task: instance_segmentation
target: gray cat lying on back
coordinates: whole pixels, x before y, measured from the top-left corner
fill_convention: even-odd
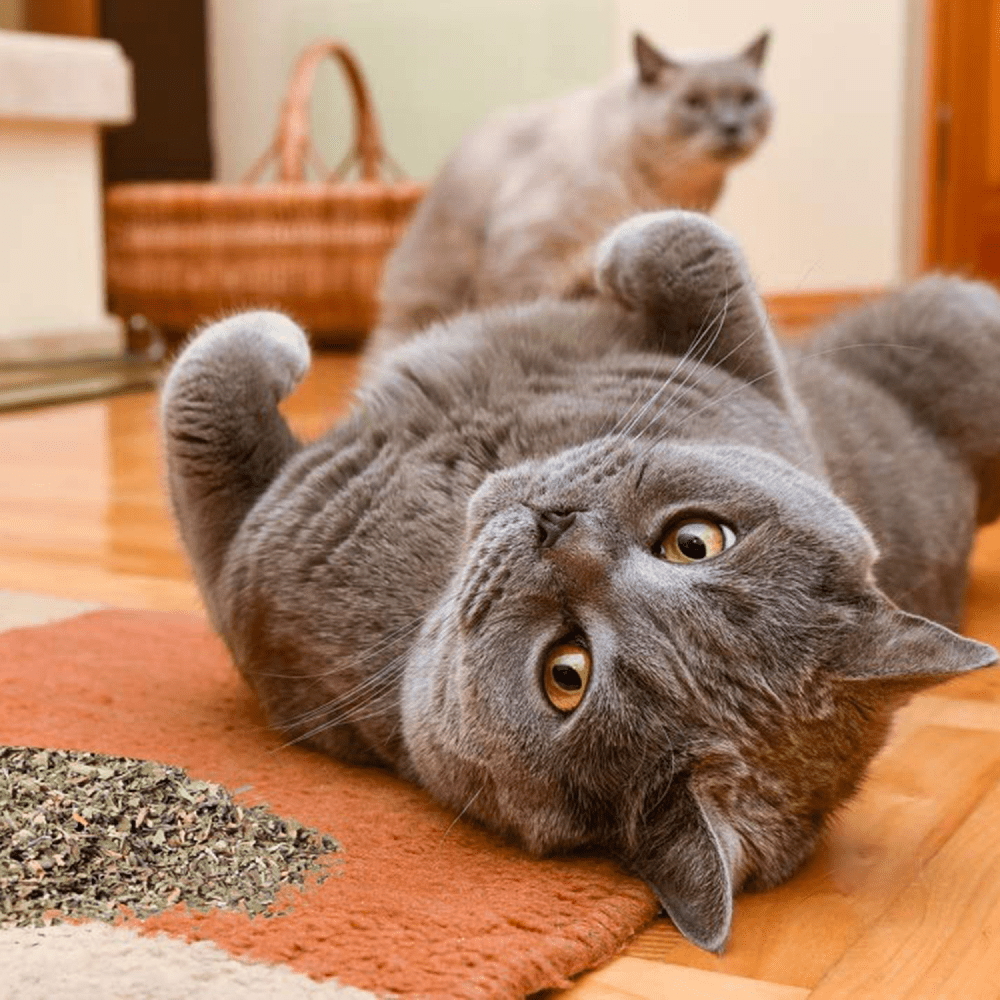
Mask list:
[[[949,631],[959,618],[973,531],[1000,513],[1000,298],[984,285],[933,277],[837,322],[801,350],[780,350],[737,247],[705,217],[676,211],[636,217],[609,236],[598,255],[598,299],[585,303],[551,302],[460,317],[401,348],[362,391],[350,417],[313,445],[296,442],[276,408],[309,366],[307,342],[294,324],[278,314],[252,313],[218,322],[188,345],[166,383],[163,411],[172,502],[212,620],[277,728],[341,758],[386,764],[456,809],[540,852],[600,844],[648,881],[683,934],[706,949],[721,950],[728,938],[735,890],[772,886],[791,875],[811,851],[829,815],[852,794],[886,736],[892,710],[923,686],[995,662],[995,650]]]

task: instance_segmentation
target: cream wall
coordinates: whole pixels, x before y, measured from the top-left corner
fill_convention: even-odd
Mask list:
[[[913,221],[912,171],[905,161],[913,156],[914,68],[907,52],[921,47],[913,13],[925,0],[810,2],[800,0],[489,0],[209,0],[217,166],[222,179],[236,179],[270,140],[285,80],[297,51],[311,39],[327,34],[344,38],[356,48],[371,79],[390,148],[412,176],[429,177],[468,127],[495,107],[527,101],[597,80],[628,61],[631,32],[639,26],[671,53],[702,52],[741,48],[765,25],[774,32],[765,75],[778,107],[772,136],[754,159],[736,171],[716,216],[739,237],[764,290],[786,292],[878,286],[894,283],[911,269]],[[328,163],[340,158],[334,136],[344,134],[347,110],[333,70],[324,71],[314,119]]]

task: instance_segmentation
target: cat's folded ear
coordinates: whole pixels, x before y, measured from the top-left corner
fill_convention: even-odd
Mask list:
[[[845,681],[883,683],[895,689],[914,691],[996,663],[999,655],[992,646],[966,638],[933,621],[898,609],[880,595],[860,624],[853,629],[847,645],[842,648],[837,672]]]
[[[741,52],[740,56],[751,63],[759,70],[762,66],[767,52],[770,36],[770,32],[766,30]]]
[[[740,850],[736,836],[727,825],[712,817],[687,784],[673,789],[656,811],[646,818],[639,854],[631,869],[652,887],[663,907],[681,933],[697,946],[716,953],[722,952],[728,942],[733,915],[734,877]]]
[[[651,44],[642,34],[637,32],[634,36],[634,50],[640,81],[646,84],[651,84],[659,81],[669,72],[678,68],[678,64]]]
[[[645,317],[646,348],[682,356],[729,372],[790,412],[796,405],[783,358],[769,325],[767,314],[739,246],[723,229],[703,214],[681,210],[667,210],[636,215],[624,221],[606,236],[595,252],[595,281],[599,294]]]

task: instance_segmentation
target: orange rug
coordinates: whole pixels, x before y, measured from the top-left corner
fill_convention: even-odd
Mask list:
[[[376,769],[352,768],[297,747],[282,748],[282,739],[268,730],[254,700],[203,621],[195,616],[106,610],[45,627],[15,630],[0,635],[0,741],[8,745],[92,751],[158,761],[186,768],[193,777],[222,783],[245,805],[265,803],[275,812],[333,836],[344,846],[336,876],[292,896],[287,913],[252,919],[240,912],[197,913],[180,906],[134,924],[144,933],[163,932],[191,941],[211,940],[231,954],[292,968],[311,977],[405,997],[517,998],[544,988],[568,985],[568,978],[613,956],[658,910],[649,890],[609,861],[596,858],[536,860],[433,804],[422,792]]]

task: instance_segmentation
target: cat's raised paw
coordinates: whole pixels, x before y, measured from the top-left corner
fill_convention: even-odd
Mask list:
[[[311,354],[306,335],[292,319],[280,312],[261,310],[238,313],[214,323],[195,336],[182,351],[165,383],[164,396],[166,406],[190,377],[212,376],[222,383],[231,385],[246,379],[270,385],[277,399],[284,398],[302,378],[310,366]]]
[[[742,254],[735,242],[722,228],[700,213],[681,210],[667,210],[633,216],[614,229],[599,245],[595,259],[595,279],[600,294],[615,299],[630,310],[649,310],[700,307],[702,303],[716,299],[720,302],[740,292],[750,281]]]

